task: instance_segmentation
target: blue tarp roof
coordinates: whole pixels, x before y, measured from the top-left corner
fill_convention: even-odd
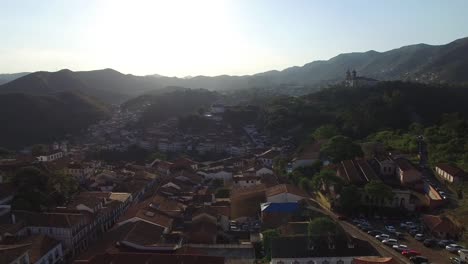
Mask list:
[[[261,206],[261,211],[264,212],[278,212],[289,213],[296,212],[299,208],[299,204],[296,202],[290,202],[288,203],[262,203]]]

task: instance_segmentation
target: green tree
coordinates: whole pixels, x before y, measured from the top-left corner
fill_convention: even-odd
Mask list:
[[[263,240],[262,238],[262,243],[266,258],[269,260],[267,261],[271,260],[271,244],[273,239],[280,236],[279,232],[277,230],[273,229],[269,229],[262,232],[262,234]]]
[[[302,177],[301,179],[300,177],[298,184],[299,188],[300,188],[306,191],[310,190],[311,185],[312,185],[309,179],[308,179],[304,177]]]
[[[327,125],[323,125],[318,128],[313,132],[312,136],[316,139],[328,139],[333,137],[339,134],[338,128],[334,125],[329,124]]]
[[[311,185],[315,190],[321,190],[322,188],[326,190],[328,192],[330,188],[333,184],[336,188],[336,189],[340,189],[343,184],[343,180],[337,176],[335,172],[331,170],[322,170],[312,178]]]
[[[215,196],[217,198],[229,198],[230,194],[230,189],[225,188],[221,188],[217,190]]]
[[[330,139],[327,143],[322,146],[321,152],[330,158],[334,163],[339,162],[345,160],[364,156],[361,147],[357,144],[353,142],[349,137],[341,136],[335,136]]]
[[[353,185],[349,185],[351,186],[346,186],[341,190],[339,199],[339,203],[343,211],[347,213],[351,213],[356,212],[357,209],[362,205],[361,200],[361,193],[359,189],[355,186]]]
[[[308,225],[308,235],[311,236],[321,236],[331,234],[337,234],[338,232],[338,227],[336,223],[328,217],[318,217],[311,220]]]
[[[46,145],[42,144],[35,144],[37,145],[33,145],[31,149],[31,154],[34,156],[39,156],[44,154],[48,151],[48,147]]]
[[[34,167],[25,167],[17,171],[13,177],[13,183],[17,189],[17,192],[13,200],[12,205],[13,209],[27,210],[40,211],[43,205],[47,203],[46,198],[48,197],[44,194],[47,192],[47,175],[40,170]]]
[[[55,173],[50,175],[49,175],[47,183],[47,193],[50,198],[54,201],[56,205],[61,205],[71,198],[73,194],[75,194],[78,190],[79,185],[75,178],[68,175],[63,172],[65,171],[59,171]]]
[[[367,195],[370,199],[372,205],[384,205],[386,201],[391,201],[394,195],[391,187],[387,185],[380,181],[371,181],[365,185],[364,190]]]

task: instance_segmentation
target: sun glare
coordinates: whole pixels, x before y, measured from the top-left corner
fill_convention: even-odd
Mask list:
[[[109,1],[101,2],[93,24],[90,39],[90,49],[98,63],[103,60],[119,69],[125,70],[136,69],[132,72],[146,74],[149,69],[160,74],[187,71],[196,67],[200,68],[200,73],[206,72],[224,60],[233,60],[235,65],[236,60],[247,50],[248,42],[239,34],[229,10],[229,2],[223,1],[145,1]]]

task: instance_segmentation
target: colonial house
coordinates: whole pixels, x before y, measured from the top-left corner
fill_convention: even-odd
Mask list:
[[[461,228],[456,225],[451,219],[446,216],[423,215],[421,219],[424,226],[432,235],[438,238],[443,239],[459,239],[462,234]]]
[[[269,188],[265,191],[267,202],[276,203],[298,202],[300,200],[309,198],[309,196],[304,191],[293,185],[289,184],[280,184]]]
[[[398,179],[402,185],[410,185],[416,183],[421,182],[422,178],[422,176],[421,172],[417,169],[407,160],[403,158],[397,158],[394,160],[396,164],[396,172]]]
[[[124,246],[136,251],[153,252],[173,252],[181,247],[182,243],[182,237],[177,234],[169,234],[165,233],[165,228],[160,226],[149,223],[145,221],[138,221],[134,222],[127,222],[116,229],[123,233],[122,238],[117,242],[120,246]]]
[[[277,148],[272,148],[256,156],[257,158],[263,165],[271,168],[273,166],[273,162],[275,158],[281,155],[281,151]]]
[[[259,176],[254,176],[240,175],[236,175],[234,176],[233,177],[233,186],[243,188],[250,187],[261,184],[261,179],[263,179]]]
[[[448,164],[438,164],[435,168],[436,171],[439,176],[446,181],[450,183],[457,183],[462,182],[468,179],[468,175],[465,171],[454,165]]]
[[[62,151],[60,150],[56,150],[47,153],[43,155],[38,156],[36,157],[38,161],[45,162],[49,162],[54,161],[63,157],[64,156]]]
[[[384,158],[377,158],[375,159],[377,162],[379,166],[380,174],[385,177],[393,177],[395,174],[396,165],[394,161],[386,157]]]
[[[323,142],[318,140],[308,145],[292,159],[292,168],[293,170],[301,167],[305,167],[313,165],[316,161],[320,159],[320,149]]]
[[[70,162],[72,163],[69,163],[66,169],[67,169],[67,173],[72,176],[80,182],[84,181],[91,176],[93,172],[93,168],[85,164],[78,163],[74,162]]]
[[[91,215],[84,213],[70,213],[48,212],[39,213],[26,211],[18,211],[12,211],[12,222],[21,221],[25,222],[25,226],[19,233],[20,236],[38,235],[46,235],[61,242],[64,247],[64,255],[70,254],[75,255],[87,248],[91,239],[95,238],[96,234],[95,229],[96,228]]]
[[[303,236],[281,237],[273,238],[271,245],[271,264],[287,264],[291,263],[298,264],[329,264],[333,263],[342,264],[354,264],[353,260],[357,257],[370,256],[379,256],[378,252],[371,246],[369,242],[352,237],[338,236]]]

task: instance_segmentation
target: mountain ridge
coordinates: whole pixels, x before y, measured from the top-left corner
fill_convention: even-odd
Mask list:
[[[77,71],[63,70],[56,72],[35,72],[18,78],[0,86],[0,93],[22,92],[36,94],[47,94],[53,92],[75,90],[97,98],[108,103],[121,103],[133,97],[155,90],[162,89],[168,86],[177,86],[195,89],[202,88],[210,90],[225,91],[257,87],[286,87],[293,85],[313,86],[339,82],[344,79],[346,69],[355,69],[360,75],[382,80],[403,80],[427,83],[468,83],[468,77],[465,73],[468,69],[468,36],[443,45],[413,44],[381,52],[373,50],[362,52],[343,53],[326,60],[320,60],[307,63],[302,66],[294,66],[279,70],[273,70],[250,75],[220,75],[211,77],[202,75],[189,78],[168,77],[156,74],[143,76],[122,73],[110,68],[92,71]]]

